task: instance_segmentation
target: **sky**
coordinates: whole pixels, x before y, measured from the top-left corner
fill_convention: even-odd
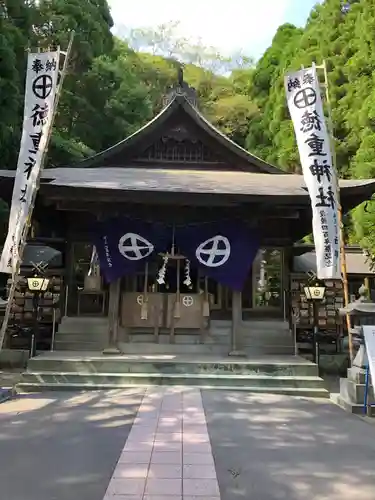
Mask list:
[[[188,0],[177,2],[173,0],[141,0],[129,2],[125,0],[108,0],[116,27],[122,25],[128,28],[149,27],[155,27],[160,24],[171,21],[180,21],[179,29],[181,36],[194,40],[201,40],[203,45],[216,47],[222,55],[229,55],[239,51],[258,59],[270,44],[278,27],[287,22],[300,26],[304,25],[313,6],[324,0],[231,0],[227,2],[216,0]]]

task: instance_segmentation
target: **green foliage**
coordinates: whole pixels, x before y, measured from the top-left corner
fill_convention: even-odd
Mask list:
[[[261,158],[289,172],[300,173],[300,164],[293,128],[287,110],[283,81],[287,72],[325,60],[328,68],[338,170],[342,177],[366,178],[375,176],[375,17],[374,0],[351,0],[350,12],[343,14],[340,0],[327,0],[314,8],[304,30],[288,24],[279,27],[269,48],[256,64],[241,52],[225,58],[214,48],[192,43],[177,36],[177,23],[167,23],[154,29],[144,28],[133,30],[117,27],[117,38],[112,33],[113,22],[106,0],[0,0],[0,130],[1,168],[15,168],[19,146],[23,101],[25,50],[28,46],[52,46],[57,44],[66,49],[71,30],[75,30],[75,39],[56,119],[49,154],[49,166],[71,164],[118,142],[141,127],[161,109],[163,93],[176,81],[177,62],[184,63],[184,79],[197,90],[201,112],[229,137]],[[359,243],[375,255],[375,202],[356,209],[345,224],[350,241]]]

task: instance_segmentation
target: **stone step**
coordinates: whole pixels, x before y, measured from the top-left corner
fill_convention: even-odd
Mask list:
[[[284,361],[279,359],[263,359],[255,360],[239,359],[208,356],[190,358],[177,355],[171,356],[164,354],[158,357],[154,355],[117,355],[113,356],[97,355],[73,355],[66,352],[45,354],[30,359],[28,363],[28,372],[76,372],[89,374],[104,373],[122,374],[127,373],[175,374],[188,373],[192,374],[237,375],[314,377],[318,377],[318,369],[315,364],[302,360],[295,360],[292,356]]]
[[[340,393],[331,394],[331,400],[337,404],[346,411],[355,414],[365,416],[364,405],[364,392],[363,397],[361,401],[359,397],[355,400],[353,396],[360,396],[355,391],[353,395],[353,389],[350,384],[355,384],[355,381],[350,381],[345,378],[340,378]],[[375,406],[368,406],[367,411],[367,416],[375,416]],[[371,401],[368,402],[371,404]]]
[[[343,395],[339,393],[334,393],[330,395],[330,400],[339,406],[346,411],[353,414],[364,416],[375,417],[375,406],[370,406],[367,408],[367,412],[365,415],[363,401],[361,404],[352,402],[348,398]]]
[[[201,343],[210,344],[217,343],[225,345],[228,345],[229,339],[225,339],[225,336],[219,336],[218,340],[217,338],[207,334],[203,338],[199,333],[195,334],[184,334],[176,332],[174,336],[174,340],[176,344],[203,344]],[[153,333],[136,333],[129,336],[129,342],[138,344],[142,344],[146,343],[151,344],[157,343],[165,345],[166,344],[170,344],[171,336],[168,334],[162,333],[157,336],[158,342],[155,341],[155,337]]]
[[[58,331],[55,336],[55,340],[76,340],[74,339],[85,341],[99,340],[108,339],[108,332],[64,332]]]
[[[107,334],[109,325],[108,318],[94,317],[64,317],[60,323],[58,332],[61,334],[77,333],[86,334]]]
[[[309,398],[328,398],[329,394],[327,390],[318,388],[316,389],[273,387],[263,387],[241,386],[236,387],[220,386],[200,385],[196,387],[206,390],[221,390],[228,391],[229,388],[232,391],[243,391],[248,393],[273,394]],[[150,387],[150,384],[144,385],[139,384],[133,385],[128,384],[124,385],[100,384],[95,384],[91,383],[87,384],[70,384],[51,383],[47,384],[31,383],[19,383],[16,390],[21,393],[48,391],[87,391],[91,390],[96,391],[101,390],[124,389],[135,387]],[[185,387],[184,385],[179,387]]]
[[[174,343],[170,344],[170,335],[160,335],[158,341],[154,343],[154,336],[152,335],[136,339],[135,334],[130,338],[129,342],[119,342],[121,352],[128,354],[193,354],[227,354],[230,349],[230,339],[216,340],[215,338],[205,337],[203,344],[199,335],[195,336],[188,336],[175,334],[174,339]],[[107,345],[107,337],[97,338],[69,335],[59,335],[55,337],[54,349],[72,351],[78,350],[83,351],[102,351]],[[294,345],[285,343],[264,343],[251,341],[242,342],[242,349],[249,355],[263,354],[278,355],[294,355]]]
[[[258,335],[251,332],[243,335],[242,337],[246,344],[252,344],[263,345],[265,341],[270,344],[282,346],[294,344],[291,336],[283,334],[275,333],[265,336],[264,334]],[[94,338],[92,339],[107,338],[108,334],[107,331],[98,333],[94,332],[63,332],[59,331],[56,335],[56,338],[67,339],[79,338],[84,340]],[[202,337],[200,332],[192,333],[181,332],[177,330],[175,333],[175,341],[179,343],[200,343]],[[230,340],[230,332],[220,334],[212,333],[212,331],[207,331],[204,336],[205,342],[227,344]],[[137,343],[154,342],[155,337],[153,332],[138,332],[132,333],[129,337],[130,341]],[[170,337],[170,333],[163,332],[158,334],[159,343],[169,343]]]
[[[344,393],[343,386],[345,384],[345,394],[347,394],[349,401],[358,404],[363,404],[365,396],[365,384],[357,384],[356,382],[346,379],[340,378],[340,393]],[[371,404],[375,402],[374,392],[372,386],[370,386],[368,392],[368,403]]]
[[[121,353],[128,355],[161,355],[165,354],[172,355],[181,355],[185,354],[196,355],[227,355],[230,349],[229,343],[224,344],[214,343],[205,343],[185,344],[177,342],[175,344],[161,343],[149,343],[145,342],[129,343],[119,343]],[[54,347],[54,351],[85,351],[92,352],[96,351],[99,353],[107,347],[107,341],[99,342],[59,340],[55,340]],[[277,355],[293,355],[295,349],[291,346],[276,346],[251,345],[242,347],[248,356]]]
[[[231,387],[241,386],[264,387],[270,386],[273,387],[319,389],[324,389],[324,381],[319,377],[268,376],[264,375],[223,374],[161,373],[101,373],[95,374],[67,372],[55,372],[48,371],[44,372],[23,372],[20,383],[34,383],[38,382],[49,383],[86,383],[122,385],[130,384],[135,386],[139,383],[143,384],[166,385],[199,385],[203,383],[210,386],[215,386],[217,385]]]
[[[99,342],[91,341],[93,342],[87,341],[83,341],[55,340],[54,346],[54,350],[59,351],[87,351],[91,352],[96,351],[101,351],[107,346],[107,341]]]
[[[185,354],[194,355],[202,355],[219,354],[223,355],[228,354],[229,349],[229,345],[224,345],[212,343],[195,343],[188,344],[180,343],[176,338],[174,344],[166,343],[138,342],[134,343],[122,342],[118,344],[120,349],[123,354],[130,355],[181,355]]]
[[[121,375],[105,374],[91,375],[69,374],[48,372],[31,374],[20,382],[17,386],[17,390],[27,392],[45,390],[87,390],[114,389],[132,387],[166,386],[199,387],[203,389],[240,390],[262,393],[271,393],[309,397],[318,397],[325,398],[329,397],[329,393],[321,384],[319,379],[310,382],[311,387],[305,385],[307,381],[288,380],[275,380],[274,376],[266,380],[260,377],[245,377],[236,380],[233,376],[225,377],[212,377],[188,374],[183,375],[153,376],[141,374],[128,377]]]

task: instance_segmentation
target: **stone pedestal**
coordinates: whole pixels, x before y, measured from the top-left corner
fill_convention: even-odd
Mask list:
[[[364,415],[365,378],[365,371],[364,369],[354,366],[347,370],[347,378],[340,378],[340,393],[332,396],[335,402],[337,403],[346,410],[352,413],[360,415]],[[368,404],[374,404],[375,400],[373,386],[370,384],[368,394]],[[375,407],[369,406],[367,410],[367,416],[371,416],[375,417]]]
[[[375,324],[375,304],[368,299],[367,300],[365,287],[361,287],[359,291],[360,297],[358,300],[349,304],[344,308],[339,311],[341,315],[349,314],[359,324],[350,331],[353,341],[353,346],[355,343],[358,350],[352,363],[352,367],[347,370],[347,378],[340,379],[340,393],[333,396],[334,400],[341,406],[347,410],[357,414],[365,414],[364,409],[365,387],[366,371],[368,364],[368,359],[365,345],[363,337],[363,332],[361,324]],[[370,379],[370,383],[368,393],[368,405],[375,404],[374,390]],[[375,407],[368,406],[367,411],[367,416],[375,416]]]

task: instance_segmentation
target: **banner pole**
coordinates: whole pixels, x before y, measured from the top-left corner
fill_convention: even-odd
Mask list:
[[[54,107],[51,118],[51,123],[47,132],[46,145],[41,158],[41,164],[38,176],[36,182],[36,187],[32,197],[29,209],[28,218],[21,236],[21,240],[17,254],[17,261],[15,269],[12,273],[12,281],[8,296],[7,304],[0,332],[0,352],[3,348],[5,338],[12,307],[22,261],[23,257],[23,253],[26,245],[29,230],[31,226],[31,221],[37,195],[40,185],[40,178],[47,157],[48,149],[51,137],[58,104],[62,91],[63,82],[67,71],[68,63],[74,39],[75,32],[72,30],[70,37],[63,66],[58,84],[54,103]],[[28,48],[27,52],[31,52]]]
[[[339,182],[339,177],[337,167],[337,160],[335,147],[333,123],[332,114],[332,110],[329,92],[329,82],[326,61],[324,60],[322,66],[316,66],[317,69],[323,69],[324,79],[324,84],[323,84],[325,95],[327,109],[328,127],[331,146],[333,168],[336,172],[338,201],[339,201],[338,210],[338,219],[340,230],[340,243],[341,265],[342,278],[344,295],[344,306],[346,307],[349,303],[349,296],[347,272],[345,244],[345,238],[343,220],[343,216],[341,202]],[[348,332],[350,361],[352,365],[353,360],[353,346],[351,330],[351,323],[350,316],[346,314],[346,320]]]

